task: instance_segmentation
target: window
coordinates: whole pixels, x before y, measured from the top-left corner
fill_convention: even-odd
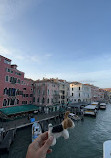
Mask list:
[[[4,94],[7,94],[7,88],[4,89]]]
[[[19,104],[19,100],[17,98],[17,104]]]
[[[33,102],[35,102],[35,96],[33,99]]]
[[[39,101],[39,97],[37,100],[38,104],[40,100]]]
[[[73,92],[72,95],[73,97]]]
[[[7,76],[6,75],[5,81],[8,82],[9,77]]]
[[[3,104],[3,106],[7,106],[7,101],[8,100],[4,99]]]
[[[49,94],[49,88],[48,90],[48,96]]]
[[[80,91],[80,86],[79,89]]]
[[[42,102],[43,103],[45,103],[45,99],[43,97]]]
[[[33,97],[33,94],[30,94],[30,97]]]
[[[15,99],[11,99],[10,101],[10,105],[14,105]]]
[[[18,83],[20,84],[20,79],[18,79]]]
[[[72,90],[73,92],[73,87]]]
[[[80,94],[79,92],[79,96],[80,98]]]
[[[12,63],[8,60],[6,59],[5,58],[4,63],[9,64],[10,64]]]
[[[47,100],[47,103],[49,103],[49,97]]]
[[[23,88],[23,90],[26,90],[26,88]]]

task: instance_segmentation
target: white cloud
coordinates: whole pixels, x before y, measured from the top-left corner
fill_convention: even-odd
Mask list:
[[[7,49],[2,46],[0,46],[0,54],[4,56],[8,55],[12,55],[12,52],[11,52]]]

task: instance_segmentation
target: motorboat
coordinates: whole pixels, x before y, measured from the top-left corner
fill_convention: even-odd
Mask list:
[[[89,115],[96,116],[97,112],[96,105],[88,105],[84,107],[84,115]]]
[[[93,102],[90,104],[96,106],[96,109],[99,109],[99,102]]]
[[[69,113],[69,116],[71,119],[76,121],[81,120],[79,116],[73,113]]]
[[[99,108],[102,109],[106,109],[106,103],[100,103],[100,104]]]
[[[111,158],[111,140],[107,140],[109,141],[105,141],[103,144],[103,158]]]
[[[32,142],[42,133],[42,129],[40,124],[38,122],[34,122],[32,126]]]

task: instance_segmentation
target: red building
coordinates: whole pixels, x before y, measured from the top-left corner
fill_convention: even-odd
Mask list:
[[[7,58],[0,55],[0,108],[12,106],[22,105],[27,104],[32,104],[33,94],[33,80],[24,78],[24,72],[22,72],[17,69],[17,65],[11,65],[11,60]]]

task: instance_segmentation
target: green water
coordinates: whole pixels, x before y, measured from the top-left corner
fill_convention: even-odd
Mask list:
[[[49,156],[48,154],[47,158],[93,158],[102,158],[103,156],[103,142],[107,140],[111,139],[111,105],[108,105],[106,110],[99,110],[96,118],[90,117],[85,117],[84,122],[75,122],[75,128],[69,131],[70,135],[70,138],[67,140],[62,139],[64,138],[60,138],[57,140],[57,144],[53,147],[52,146],[53,151]],[[25,158],[27,148],[31,141],[31,127],[29,127],[17,131],[17,134],[15,140],[10,149],[9,155],[5,154],[1,155],[1,157],[0,158]]]

